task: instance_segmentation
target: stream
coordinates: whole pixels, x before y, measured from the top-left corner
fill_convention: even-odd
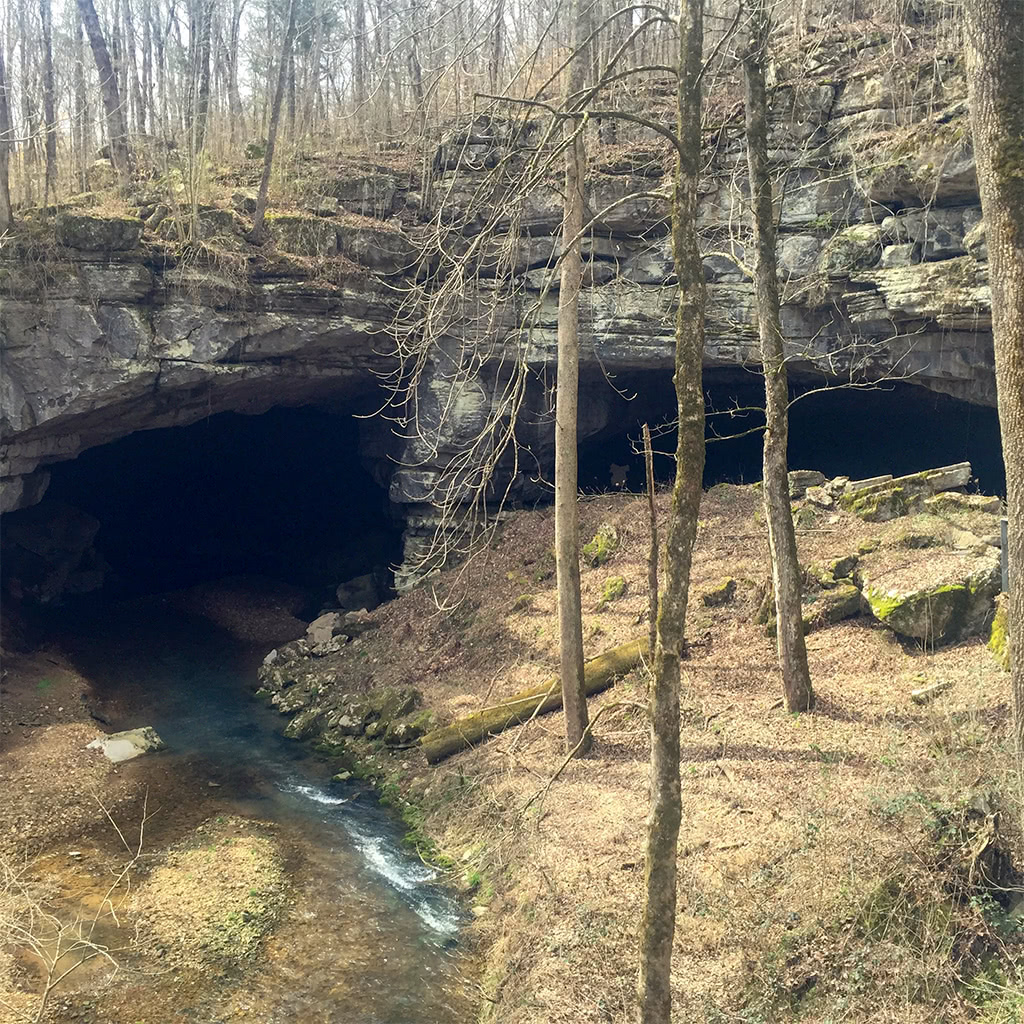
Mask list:
[[[157,755],[173,773],[176,764],[191,778],[207,778],[209,790],[198,797],[211,814],[231,814],[268,821],[302,849],[301,885],[307,887],[304,914],[289,913],[267,943],[277,951],[244,975],[231,995],[232,1006],[261,1021],[377,1024],[453,1024],[473,1018],[473,1000],[465,977],[472,969],[458,941],[464,914],[437,874],[402,843],[402,825],[361,783],[332,783],[329,766],[302,746],[279,735],[285,719],[251,699],[256,670],[268,646],[251,646],[174,602],[154,597],[108,604],[97,602],[61,615],[61,644],[75,665],[93,684],[95,708],[109,720],[108,731],[152,724],[169,748]]]

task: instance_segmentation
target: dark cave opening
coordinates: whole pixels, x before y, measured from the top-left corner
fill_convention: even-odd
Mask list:
[[[57,506],[80,510],[100,523],[93,544],[105,591],[123,594],[155,593],[234,575],[261,575],[308,591],[313,609],[318,602],[332,603],[334,588],[344,581],[386,568],[401,558],[401,523],[392,516],[386,492],[360,462],[357,420],[310,407],[278,408],[254,417],[226,411],[188,426],[137,432],[112,443],[85,451],[77,459],[53,466],[50,486],[42,505],[5,516],[9,540],[17,538],[32,520]],[[59,524],[46,527],[54,538],[64,527]]]
[[[986,494],[1006,494],[997,411],[992,408],[967,403],[906,382],[894,381],[867,388],[833,388],[817,392],[822,383],[796,379],[790,382],[795,403],[790,408],[789,464],[794,469],[818,469],[830,477],[844,475],[857,480],[889,473],[897,476],[969,460],[978,490]],[[675,395],[669,374],[642,373],[620,374],[609,383],[603,380],[587,383],[591,390],[614,387],[609,426],[580,445],[580,487],[588,493],[618,488],[636,492],[644,488],[644,467],[640,447],[642,423],[649,422],[654,438],[656,477],[661,484],[673,479]],[[748,483],[761,480],[763,383],[758,374],[732,369],[706,369],[704,379],[708,439],[704,477],[705,488],[721,482]]]

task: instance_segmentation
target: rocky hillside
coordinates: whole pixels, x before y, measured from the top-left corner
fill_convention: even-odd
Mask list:
[[[355,412],[380,407],[382,379],[396,366],[388,339],[398,300],[444,245],[466,246],[481,225],[480,198],[494,202],[493,165],[533,137],[487,118],[453,127],[428,161],[403,152],[348,160],[313,156],[295,164],[292,203],[271,213],[268,243],[256,250],[245,241],[257,165],[219,173],[198,213],[199,239],[183,245],[181,200],[154,183],[138,183],[126,192],[77,196],[64,207],[29,211],[0,254],[0,330],[5,370],[1,403],[3,510],[38,502],[47,487],[46,466],[137,430],[184,424],[223,410],[258,412],[275,405],[321,403]],[[966,119],[963,68],[923,35],[899,54],[889,39],[837,40],[812,56],[783,55],[776,70],[771,138],[776,163],[784,326],[795,381],[893,374],[974,403],[995,404],[985,243]],[[419,431],[403,441],[382,421],[367,420],[360,454],[406,512],[410,558],[433,528],[427,499],[499,401],[498,363],[516,352],[533,368],[523,396],[519,443],[531,450],[534,470],[499,466],[520,498],[535,491],[535,467],[551,458],[550,370],[554,363],[557,296],[547,272],[559,251],[560,196],[555,176],[515,207],[481,255],[450,318],[445,358],[426,360],[418,385]],[[605,428],[614,402],[603,373],[667,373],[672,365],[673,282],[668,227],[671,160],[654,132],[619,129],[612,143],[595,127],[587,199],[596,218],[585,247],[588,289],[583,304],[583,437]],[[707,368],[740,367],[757,362],[753,290],[743,259],[745,178],[742,121],[734,83],[723,82],[709,96],[708,165],[700,214],[708,289]],[[512,276],[516,301],[492,305],[498,263]],[[464,342],[484,342],[485,358],[470,364]],[[520,331],[526,307],[533,310],[529,337]],[[656,88],[651,107],[671,115]]]

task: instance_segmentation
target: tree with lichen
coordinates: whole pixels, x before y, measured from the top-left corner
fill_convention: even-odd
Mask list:
[[[1016,753],[1019,772],[1024,776],[1024,25],[1019,0],[972,0],[964,6],[969,108],[985,227],[991,292],[998,409],[1007,485],[1009,592],[1009,653]]]
[[[693,548],[696,537],[705,452],[705,415],[702,379],[704,340],[705,284],[697,233],[697,190],[701,165],[701,94],[703,27],[703,0],[683,0],[679,22],[679,55],[677,94],[677,156],[672,208],[672,242],[679,297],[675,323],[675,386],[678,415],[676,466],[665,555],[664,590],[660,596],[653,682],[650,695],[651,743],[651,795],[645,862],[645,891],[641,929],[638,992],[641,1024],[667,1024],[671,1016],[671,964],[676,915],[677,847],[681,816],[680,749],[680,696],[681,662],[686,656],[685,626]]]
[[[763,494],[768,532],[777,627],[777,648],[786,708],[790,711],[809,711],[814,701],[803,632],[801,575],[789,493],[787,452],[789,389],[784,350],[776,256],[776,231],[772,206],[772,188],[768,155],[768,112],[764,68],[771,26],[765,0],[753,0],[750,12],[749,38],[743,61],[746,90],[745,110],[747,151],[753,221],[754,276],[759,336],[765,386],[765,428],[763,438]]]
[[[585,187],[586,159],[582,124],[570,126],[571,136],[565,148],[565,182],[562,229],[563,251],[561,263],[557,324],[557,373],[555,419],[555,537],[561,682],[564,706],[567,750],[582,755],[592,746],[585,689],[580,562],[578,474],[579,300],[583,277],[582,240],[585,211]],[[590,33],[585,0],[575,0],[576,45],[567,80],[566,107],[570,108],[583,87],[586,65],[584,45]]]

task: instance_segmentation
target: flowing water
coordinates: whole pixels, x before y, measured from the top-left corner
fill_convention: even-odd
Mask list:
[[[110,717],[110,729],[152,724],[170,749],[152,757],[191,780],[191,790],[180,794],[181,801],[196,800],[215,814],[234,814],[271,822],[301,849],[301,897],[267,942],[265,962],[222,995],[221,1012],[259,1021],[376,1024],[445,1024],[472,1019],[472,1002],[465,979],[469,966],[458,939],[463,913],[436,873],[401,843],[401,824],[360,785],[330,782],[330,768],[300,745],[280,736],[283,718],[250,698],[256,670],[264,650],[246,646],[204,618],[183,612],[174,603],[153,599],[92,608],[63,618],[64,646],[80,670],[92,681],[99,708]]]

